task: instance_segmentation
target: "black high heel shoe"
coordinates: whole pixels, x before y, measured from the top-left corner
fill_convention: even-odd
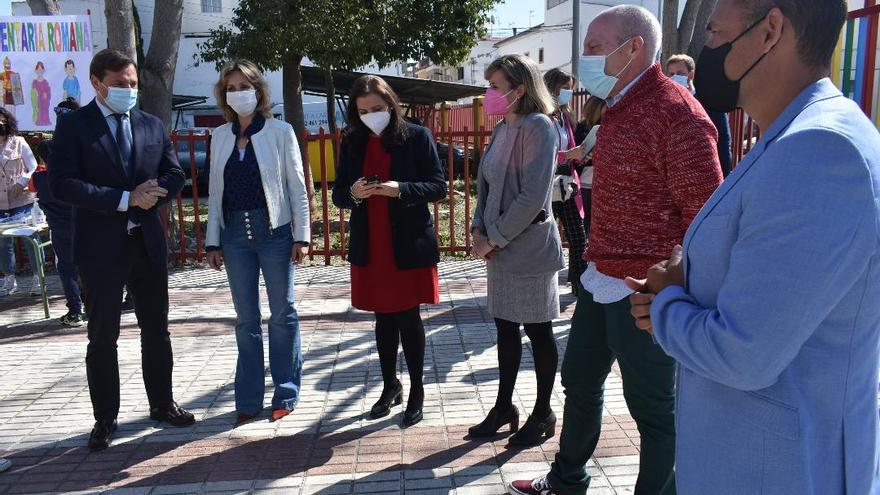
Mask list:
[[[509,445],[520,447],[528,447],[540,445],[545,439],[553,437],[555,434],[557,419],[552,409],[545,417],[541,418],[530,415],[521,430],[509,439]]]
[[[403,416],[402,423],[404,427],[407,427],[415,425],[423,419],[424,389],[416,390],[415,391],[411,389],[408,399],[406,409]]]
[[[470,437],[479,438],[490,437],[496,435],[499,429],[507,423],[510,427],[510,433],[516,433],[519,429],[519,415],[518,410],[514,405],[508,409],[500,412],[494,407],[490,411],[484,421],[477,425],[470,427],[468,431]]]
[[[398,380],[393,388],[384,388],[382,393],[379,399],[370,410],[370,419],[377,419],[386,416],[390,414],[390,409],[392,405],[400,405],[402,402],[402,386]]]

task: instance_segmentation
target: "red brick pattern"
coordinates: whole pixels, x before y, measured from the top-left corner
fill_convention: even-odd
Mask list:
[[[0,476],[0,494],[57,492],[166,493],[504,493],[504,482],[545,473],[558,448],[558,436],[530,449],[508,449],[506,434],[486,441],[466,440],[467,427],[481,420],[492,404],[498,388],[493,324],[485,309],[485,274],[479,262],[441,263],[441,303],[422,309],[427,328],[425,421],[407,430],[399,426],[401,407],[390,416],[373,422],[364,415],[382,390],[372,337],[372,315],[353,310],[348,303],[347,267],[310,267],[297,270],[297,297],[305,359],[302,402],[294,414],[277,423],[268,422],[266,411],[255,421],[234,429],[233,377],[235,365],[234,314],[224,275],[202,270],[172,273],[170,287],[172,333],[175,352],[175,391],[178,401],[197,415],[197,425],[176,430],[149,420],[140,372],[139,333],[132,315],[124,315],[119,348],[122,388],[122,408],[113,446],[104,452],[91,453],[84,447],[92,421],[84,368],[85,329],[61,329],[55,321],[43,321],[36,300],[19,294],[0,301],[0,454],[13,460],[13,468]],[[638,432],[624,405],[617,370],[608,379],[603,434],[594,460],[588,467],[594,478],[590,493],[631,493],[638,467]],[[515,401],[525,417],[534,401],[535,385],[531,352],[525,351]],[[553,326],[563,352],[574,301],[563,287],[563,318]],[[56,279],[51,279],[53,317],[65,312]],[[561,419],[564,396],[557,380],[552,406]],[[405,365],[400,364],[401,380],[408,387]],[[271,379],[267,376],[267,397],[271,395]]]

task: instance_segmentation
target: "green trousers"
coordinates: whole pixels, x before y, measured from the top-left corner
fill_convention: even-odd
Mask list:
[[[601,304],[594,301],[591,294],[581,289],[571,326],[562,367],[562,384],[566,395],[560,446],[548,478],[555,492],[566,494],[585,494],[590,482],[585,465],[595,451],[601,432],[604,383],[616,358],[622,375],[624,395],[629,410],[637,425],[641,437],[639,474],[635,490],[636,495],[675,495],[674,470],[675,435],[674,418],[674,403],[675,361],[664,353],[648,333],[636,328],[628,299],[610,304]]]

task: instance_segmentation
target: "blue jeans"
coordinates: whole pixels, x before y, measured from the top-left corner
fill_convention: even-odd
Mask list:
[[[8,237],[0,237],[0,274],[10,275],[14,275],[16,271],[16,262],[14,248],[14,238]],[[29,241],[24,242],[26,253],[27,251],[33,275],[37,275],[38,271],[38,259],[31,243]],[[8,210],[0,210],[0,219],[12,217],[23,212],[30,212],[33,205],[26,205]],[[35,239],[40,240],[38,234],[33,234]]]
[[[53,224],[51,216],[49,220],[52,245],[55,255],[55,262],[57,271],[60,279],[67,303],[67,306],[70,312],[75,314],[82,313],[82,303],[81,290],[77,278],[77,270],[73,262],[72,232],[69,225],[64,225],[60,228],[57,223]]]
[[[237,320],[235,328],[238,353],[235,383],[236,410],[241,413],[256,414],[262,407],[265,388],[264,353],[259,294],[259,275],[261,271],[265,282],[270,311],[268,323],[270,371],[275,388],[271,408],[293,410],[298,403],[302,372],[302,357],[298,317],[294,305],[294,266],[291,260],[293,241],[290,223],[271,230],[266,209],[226,212],[225,225],[221,232],[221,246]]]

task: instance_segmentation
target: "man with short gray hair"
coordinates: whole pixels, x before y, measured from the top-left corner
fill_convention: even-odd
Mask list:
[[[596,450],[602,427],[603,387],[615,359],[618,363],[627,405],[641,436],[639,470],[635,494],[672,495],[676,492],[673,468],[675,459],[674,394],[675,363],[647,334],[636,327],[626,298],[633,292],[624,281],[628,276],[641,278],[652,265],[666,258],[675,245],[681,243],[687,227],[722,180],[716,147],[717,131],[698,101],[683,87],[667,78],[656,60],[661,40],[659,21],[644,8],[623,5],[603,12],[589,25],[578,80],[592,96],[605,99],[608,105],[593,154],[595,168],[591,213],[591,229],[586,264],[561,371],[566,397],[559,451],[549,473],[536,479],[513,481],[508,492],[520,495],[585,494],[591,480],[585,466]]]

